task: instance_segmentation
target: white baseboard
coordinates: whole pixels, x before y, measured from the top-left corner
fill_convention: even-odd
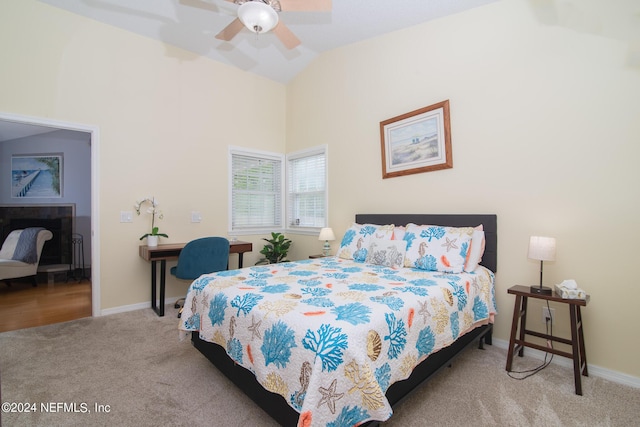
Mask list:
[[[101,310],[99,316],[102,316],[114,314],[126,312],[147,308],[151,309],[151,302],[150,301],[146,302],[128,305],[110,308]],[[179,299],[184,297],[172,297],[174,298],[165,299],[165,305],[171,304],[172,305]]]
[[[640,389],[640,378],[629,375],[590,364],[587,364],[589,375],[598,377],[617,383]],[[573,363],[569,358],[563,357],[554,357],[552,363],[573,369]],[[526,355],[540,360],[544,359],[546,353],[532,348],[526,348]],[[506,350],[509,348],[508,341],[494,338],[492,340],[492,344],[499,348]]]
[[[144,303],[140,303],[123,306],[115,307],[101,310],[100,316],[104,316],[109,315],[126,312],[132,311],[145,308],[150,308],[151,306],[150,302],[146,302]]]

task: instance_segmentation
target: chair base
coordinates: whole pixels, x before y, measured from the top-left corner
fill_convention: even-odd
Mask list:
[[[175,302],[174,307],[174,308],[179,309],[179,311],[177,317],[181,319],[181,315],[184,308],[185,298],[180,298]]]

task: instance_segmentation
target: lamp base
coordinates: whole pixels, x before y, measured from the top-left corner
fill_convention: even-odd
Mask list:
[[[553,291],[552,290],[552,289],[548,287],[538,286],[530,286],[530,292],[533,294],[547,295],[551,295]]]
[[[323,247],[323,256],[327,257],[331,256],[330,255],[331,248],[330,245],[328,241],[325,241],[325,243]]]

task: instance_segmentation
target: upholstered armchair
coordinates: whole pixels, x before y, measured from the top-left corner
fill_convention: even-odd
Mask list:
[[[42,250],[46,241],[50,240],[54,236],[48,229],[36,227],[20,230],[13,230],[6,238],[0,250],[0,280],[2,280],[10,286],[10,279],[26,277],[30,277],[32,281],[33,286],[37,286],[36,276]]]

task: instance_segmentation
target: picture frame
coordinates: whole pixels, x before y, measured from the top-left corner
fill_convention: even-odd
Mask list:
[[[380,122],[382,166],[382,179],[451,168],[453,167],[450,125],[449,99],[441,102]]]
[[[62,198],[62,188],[63,155],[59,153],[54,154],[47,154],[35,155],[31,154],[23,155],[12,155],[11,162],[11,198]]]

